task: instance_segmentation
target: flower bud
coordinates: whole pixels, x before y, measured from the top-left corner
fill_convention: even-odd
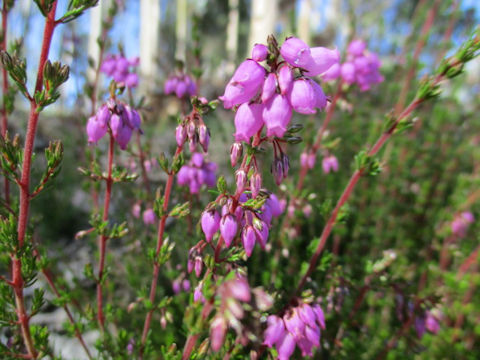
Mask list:
[[[154,224],[156,220],[156,216],[153,210],[153,209],[149,208],[151,209],[146,209],[143,214],[143,220],[145,225]]]
[[[261,44],[255,44],[252,50],[252,59],[258,62],[264,61],[267,57],[268,53],[268,49],[265,45]]]
[[[243,169],[238,169],[235,174],[236,186],[237,187],[236,192],[239,193],[243,193],[245,186],[247,178],[247,174],[246,173]]]
[[[250,189],[252,194],[252,198],[256,198],[258,195],[262,185],[262,179],[261,175],[257,172],[256,172],[251,176],[250,181]]]
[[[253,251],[253,249],[255,245],[256,238],[256,234],[254,228],[250,225],[248,225],[244,230],[242,233],[242,242],[247,256],[250,257]]]
[[[185,128],[186,127],[181,124],[179,124],[176,128],[176,141],[178,146],[181,147],[182,147],[185,142],[187,137],[187,133]]]
[[[186,125],[186,129],[187,135],[189,139],[195,138],[196,134],[196,126],[194,122],[195,121],[189,121]]]
[[[243,152],[243,147],[242,143],[238,142],[234,142],[236,143],[233,143],[230,150],[230,154],[231,166],[234,167],[237,163],[239,158],[242,156]]]
[[[289,159],[287,155],[283,153],[281,157],[282,164],[283,170],[283,176],[285,179],[288,175],[290,163],[289,164]]]
[[[208,152],[208,148],[210,141],[210,133],[208,128],[203,124],[199,126],[198,130],[199,142],[204,152]]]
[[[276,184],[279,185],[282,181],[284,177],[283,168],[283,163],[280,159],[276,159],[272,162],[271,171],[273,176]]]
[[[136,203],[132,208],[132,214],[135,218],[139,218],[140,216],[141,208],[140,204]]]
[[[197,277],[200,277],[203,267],[203,262],[201,258],[202,257],[197,256],[196,258],[195,256],[194,265],[195,273]]]

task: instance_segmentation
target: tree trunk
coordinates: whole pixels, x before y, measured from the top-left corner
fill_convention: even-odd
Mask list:
[[[145,92],[150,92],[154,89],[155,83],[155,79],[159,78],[158,74],[159,70],[157,59],[159,54],[158,51],[159,47],[160,23],[160,15],[161,11],[160,4],[160,0],[140,0],[140,7],[140,74],[141,78],[140,85]]]
[[[99,45],[97,41],[101,34],[102,15],[105,1],[99,1],[98,5],[94,7],[89,10],[90,16],[89,36],[88,41],[88,46],[87,53],[89,58],[93,59],[94,63],[94,68],[89,66],[87,72],[87,78],[89,83],[93,83],[95,79],[96,71],[97,66],[99,61],[100,49]]]
[[[227,73],[231,73],[235,68],[235,62],[237,57],[238,47],[238,38],[239,16],[239,0],[229,0],[229,9],[228,20],[227,33],[226,46],[228,63],[227,64]]]
[[[311,24],[312,4],[312,0],[299,0],[300,5],[300,9],[299,9],[297,21],[298,37],[306,43],[310,45],[311,35]]]
[[[187,39],[188,23],[188,0],[177,0],[177,9],[176,14],[177,18],[176,25],[176,47],[175,56],[176,60],[179,60],[185,62],[186,60]]]
[[[278,14],[278,0],[252,0],[251,5],[250,33],[249,35],[248,52],[247,57],[250,57],[250,52],[254,44],[259,43],[266,44],[267,36],[275,33],[275,26],[277,22]]]

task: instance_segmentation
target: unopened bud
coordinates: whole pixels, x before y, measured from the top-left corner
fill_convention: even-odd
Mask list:
[[[185,143],[187,136],[186,129],[184,128],[186,127],[181,124],[179,124],[176,129],[176,141],[178,146],[181,147]]]
[[[237,193],[243,193],[245,186],[245,185],[247,178],[246,172],[242,169],[241,169],[236,172],[235,176],[237,189]]]
[[[260,189],[262,185],[262,179],[261,175],[257,172],[255,172],[250,179],[250,189],[252,194],[252,198],[256,198],[258,196]]]
[[[231,166],[234,167],[237,163],[239,158],[242,156],[243,152],[243,147],[241,143],[240,142],[236,142],[234,143],[233,143],[230,150],[230,154]]]

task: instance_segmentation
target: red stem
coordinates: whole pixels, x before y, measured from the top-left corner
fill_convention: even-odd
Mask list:
[[[97,282],[97,319],[101,330],[104,331],[104,324],[105,320],[103,312],[103,276],[105,263],[106,245],[108,238],[105,234],[99,237],[99,243],[100,255]],[[113,180],[112,177],[112,173],[114,153],[114,146],[115,142],[111,133],[110,136],[110,140],[108,156],[108,174],[106,180],[106,188],[102,221],[104,222],[108,220],[108,216],[110,203]]]
[[[148,176],[145,165],[145,155],[142,148],[141,143],[140,134],[141,133],[137,132],[137,140],[136,138],[139,155],[140,165],[142,171],[142,175],[145,188],[147,192],[147,194],[151,194],[150,184]]]
[[[301,280],[297,288],[297,294],[301,291],[307,279],[311,274],[315,268],[318,259],[335,224],[338,213],[341,208],[349,198],[358,181],[362,175],[362,169],[355,171],[351,177],[345,189],[330,216],[321,234],[319,245],[310,260],[310,264],[306,273]],[[392,135],[399,122],[410,114],[423,100],[415,99],[399,116],[391,127],[384,133],[380,137],[368,153],[369,156],[374,156],[382,147],[385,143]],[[440,76],[436,81],[437,83],[440,79]]]
[[[169,174],[167,181],[164,195],[163,210],[163,214],[159,221],[157,237],[157,242],[154,266],[153,274],[150,291],[149,299],[152,306],[155,300],[156,290],[160,268],[160,264],[156,261],[162,247],[164,239],[165,224],[168,217],[168,211],[167,213],[173,183],[175,176],[173,172]],[[153,315],[154,309],[153,307],[147,314],[145,319],[141,342],[141,346],[140,353],[141,357],[147,338],[148,333]],[[174,158],[178,157],[182,151],[182,147],[177,147]]]
[[[22,165],[22,173],[19,185],[20,194],[19,213],[17,231],[18,247],[23,248],[28,221],[29,202],[30,204],[29,191],[32,156],[39,114],[36,102],[32,98],[31,103],[31,107],[24,147],[24,153]],[[22,277],[21,262],[16,256],[12,256],[13,289],[15,294],[16,308],[18,318],[22,331],[23,338],[29,355],[33,358],[37,358],[37,352],[32,341],[29,325],[29,318],[26,312],[25,307],[23,293],[24,282]],[[36,81],[35,92],[41,91],[43,83],[43,69],[48,57],[49,51],[54,30],[56,26],[55,17],[57,1],[54,1],[46,19],[42,45]]]

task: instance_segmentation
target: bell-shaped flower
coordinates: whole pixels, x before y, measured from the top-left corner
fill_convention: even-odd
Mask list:
[[[315,47],[310,49],[313,60],[313,62],[309,64],[305,67],[307,70],[304,75],[311,76],[315,76],[324,73],[330,69],[334,65],[339,63],[340,59],[340,52],[336,49],[330,49],[323,47]]]
[[[143,221],[145,225],[154,224],[156,220],[156,216],[154,210],[150,208],[151,209],[146,209],[143,213]]]
[[[327,103],[327,98],[321,87],[318,83],[311,79],[309,79],[310,82],[315,93],[316,100],[316,104],[315,106],[321,110],[322,110],[326,107]]]
[[[263,120],[262,116],[263,106],[262,104],[253,104],[243,103],[238,109],[235,116],[235,129],[236,127],[235,140],[238,141],[242,141],[249,142],[251,136],[255,135],[259,131],[263,125]]]
[[[288,93],[292,85],[293,81],[293,75],[292,71],[289,66],[285,65],[280,68],[278,72],[278,82],[281,94],[284,95]]]
[[[287,127],[290,122],[292,114],[292,108],[286,96],[275,94],[265,105],[263,112],[263,119],[266,125],[267,129],[267,136],[273,136],[282,137],[286,131]]]
[[[294,81],[292,88],[288,95],[289,101],[294,110],[299,113],[304,114],[312,114],[316,113],[316,109],[317,101],[316,94],[314,90],[310,80],[303,78]]]
[[[256,241],[256,233],[254,229],[251,225],[247,225],[242,234],[242,242],[247,256],[250,257],[253,251]]]
[[[338,63],[334,64],[326,71],[326,72],[322,74],[322,79],[325,81],[329,81],[337,79],[341,74],[341,65]]]
[[[237,221],[236,220],[232,215],[228,214],[224,216],[223,216],[220,223],[220,232],[224,240],[227,247],[230,247],[231,244],[236,235],[238,227]]]
[[[346,62],[342,64],[341,69],[341,75],[344,82],[348,84],[353,84],[355,81],[355,67],[353,63],[349,62]]]
[[[281,340],[282,340],[285,334],[285,328],[283,320],[279,317],[275,315],[270,315],[267,319],[267,328],[264,334],[264,340],[263,344],[271,348],[274,345]]]
[[[86,130],[88,138],[88,142],[91,143],[96,143],[106,134],[107,130],[107,126],[100,121],[99,121],[97,116],[93,116],[88,119],[86,127]]]
[[[281,47],[280,52],[285,61],[291,65],[297,67],[304,68],[309,65],[314,61],[312,57],[310,47],[305,43],[301,40],[295,37],[287,38]]]
[[[354,40],[349,44],[347,48],[347,52],[348,54],[356,57],[357,56],[361,56],[365,50],[366,49],[366,45],[364,41],[359,39],[355,39],[357,40]]]
[[[220,216],[217,211],[213,210],[214,211],[207,211],[203,212],[201,219],[201,226],[204,233],[206,237],[207,242],[210,242],[214,235],[219,229],[220,225]]]
[[[295,349],[295,344],[296,346],[295,340],[292,334],[288,332],[285,332],[284,335],[281,340],[278,341],[277,346],[278,356],[278,360],[289,360]]]
[[[262,91],[261,99],[263,103],[267,102],[273,95],[276,91],[277,81],[277,77],[275,73],[269,73],[264,83]]]
[[[235,105],[243,103],[250,100],[258,91],[263,86],[265,75],[265,69],[254,60],[248,59],[239,65],[233,76],[227,85],[224,95],[219,98],[224,102],[224,108],[230,108]]]

